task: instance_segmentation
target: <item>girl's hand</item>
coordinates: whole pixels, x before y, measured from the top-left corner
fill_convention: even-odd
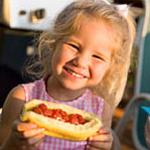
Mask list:
[[[32,149],[39,146],[42,141],[44,137],[44,134],[42,132],[45,130],[42,128],[38,128],[36,124],[32,123],[25,123],[21,122],[18,120],[17,120],[13,123],[12,127],[12,131],[10,136],[7,142],[9,146],[10,145],[15,145],[13,146],[20,150],[25,150],[23,149],[27,150]]]
[[[102,127],[99,131],[99,135],[93,136],[89,138],[86,148],[86,150],[110,150],[112,146],[113,138],[111,131],[108,127]]]

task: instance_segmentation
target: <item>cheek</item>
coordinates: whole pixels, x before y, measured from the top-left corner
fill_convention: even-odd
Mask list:
[[[63,45],[60,52],[61,58],[64,60],[62,61],[66,61],[66,62],[71,60],[75,57],[76,53],[77,52],[72,51],[68,46],[64,45]]]
[[[100,64],[99,62],[97,63],[93,63],[93,66],[91,68],[91,75],[97,80],[101,80],[107,71],[108,69],[108,64]]]
[[[65,54],[64,56],[61,50],[56,50],[56,52],[54,52],[52,59],[52,61],[53,65],[57,65],[61,63],[65,58]]]
[[[73,58],[72,52],[71,54],[70,52],[67,48],[61,47],[55,51],[52,58],[52,68],[57,70],[61,70],[62,67]]]
[[[61,59],[60,54],[58,51],[55,51],[52,57],[51,64],[52,68],[52,72],[55,73],[59,74],[60,70],[59,72],[60,68],[61,67],[59,67],[61,63]]]

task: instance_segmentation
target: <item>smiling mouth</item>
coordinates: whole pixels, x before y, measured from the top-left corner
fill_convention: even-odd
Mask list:
[[[73,71],[67,68],[64,68],[68,73],[75,77],[80,78],[84,78],[86,77]]]

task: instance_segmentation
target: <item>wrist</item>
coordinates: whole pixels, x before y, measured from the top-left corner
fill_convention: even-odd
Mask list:
[[[13,146],[10,144],[5,144],[4,146],[0,148],[0,150],[18,150],[18,148],[17,147],[13,145]]]
[[[2,146],[0,150],[18,150],[18,148],[12,141],[8,139]]]

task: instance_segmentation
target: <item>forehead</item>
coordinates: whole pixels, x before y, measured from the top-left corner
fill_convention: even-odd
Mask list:
[[[80,27],[74,35],[78,38],[78,37],[83,39],[84,40],[89,40],[90,44],[92,42],[93,44],[97,44],[96,46],[100,45],[106,47],[113,48],[114,44],[115,46],[116,38],[116,34],[117,34],[114,27],[108,23],[108,22],[104,20],[100,20],[98,21],[94,19],[89,19],[84,21],[83,21],[81,25],[80,26]]]

